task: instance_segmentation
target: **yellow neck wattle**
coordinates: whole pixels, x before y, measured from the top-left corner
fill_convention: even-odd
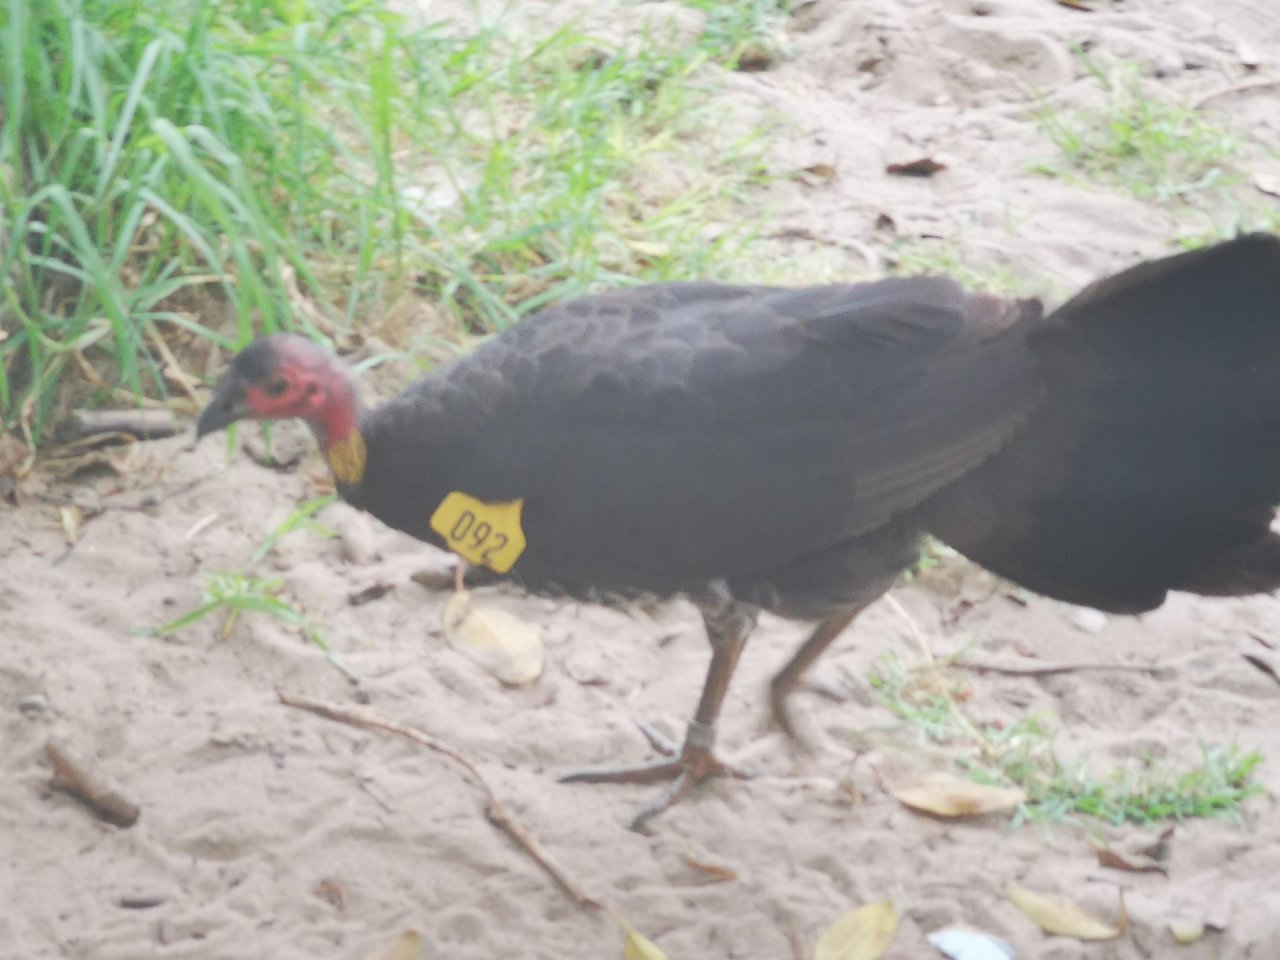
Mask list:
[[[345,437],[329,445],[326,451],[326,459],[335,477],[340,483],[354,487],[360,483],[366,467],[367,449],[365,441],[358,428],[353,428]]]

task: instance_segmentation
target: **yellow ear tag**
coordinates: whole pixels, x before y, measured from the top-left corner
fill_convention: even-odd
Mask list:
[[[526,542],[521,526],[522,499],[499,503],[487,503],[462,492],[455,491],[446,496],[430,518],[430,527],[443,537],[450,549],[472,563],[486,567],[498,573],[507,573],[525,549]]]

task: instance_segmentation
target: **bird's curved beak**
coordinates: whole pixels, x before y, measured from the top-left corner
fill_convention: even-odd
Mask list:
[[[210,401],[199,415],[196,425],[196,436],[197,440],[208,434],[222,429],[250,415],[252,411],[245,398],[245,386],[236,376],[227,376],[216,389]]]

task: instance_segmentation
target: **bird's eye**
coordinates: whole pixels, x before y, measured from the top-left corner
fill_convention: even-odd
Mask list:
[[[289,385],[287,380],[282,378],[274,381],[267,387],[267,392],[270,396],[277,397],[282,396],[288,389]]]

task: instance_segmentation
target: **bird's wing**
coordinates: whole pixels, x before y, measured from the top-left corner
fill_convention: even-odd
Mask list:
[[[432,474],[426,501],[458,488],[486,501],[523,498],[527,549],[517,570],[528,579],[666,591],[712,578],[764,573],[877,528],[983,460],[1004,442],[1037,401],[1036,377],[1018,320],[1038,315],[1038,303],[1015,304],[968,294],[942,278],[918,278],[795,290],[686,284],[653,286],[589,297],[541,313],[420,386],[380,415],[409,468]]]

